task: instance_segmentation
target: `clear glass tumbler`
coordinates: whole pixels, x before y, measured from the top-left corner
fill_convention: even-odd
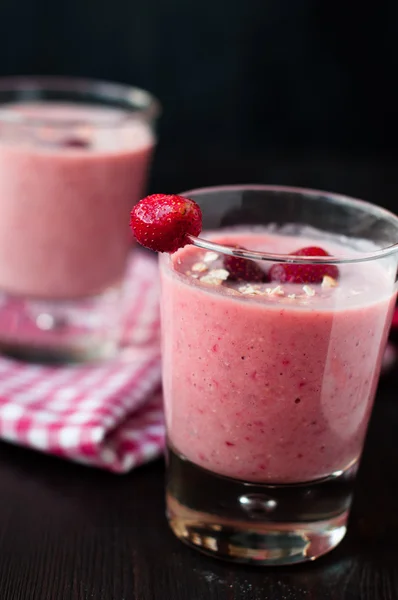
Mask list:
[[[121,296],[131,244],[128,212],[144,191],[155,142],[154,125],[159,109],[157,101],[147,92],[122,85],[83,80],[35,77],[2,79],[0,85],[0,351],[27,359],[50,361],[86,360],[110,357],[117,351],[121,327]]]
[[[362,201],[318,191],[262,186],[208,188],[184,193],[202,206],[205,227],[200,239],[171,255],[160,255],[162,290],[163,384],[168,443],[167,466],[167,514],[172,531],[184,542],[208,554],[233,561],[269,565],[289,564],[314,559],[335,547],[345,535],[354,482],[380,373],[381,361],[395,304],[398,254],[398,218],[383,209]],[[331,256],[295,255],[300,249],[316,246],[325,249]]]

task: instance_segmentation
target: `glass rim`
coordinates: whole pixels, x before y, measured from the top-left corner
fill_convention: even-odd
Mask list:
[[[342,205],[350,205],[367,211],[368,213],[394,224],[397,229],[397,242],[388,246],[369,252],[359,252],[357,256],[327,256],[323,257],[301,256],[237,249],[213,242],[205,238],[189,236],[191,243],[196,246],[206,250],[256,261],[265,261],[281,263],[304,264],[344,264],[365,262],[390,256],[398,252],[398,216],[388,210],[366,201],[355,198],[342,194],[321,190],[291,186],[276,185],[246,184],[238,185],[213,186],[193,189],[181,193],[181,195],[195,200],[195,194],[209,194],[237,191],[256,191],[286,193],[316,197],[322,196],[330,202]]]
[[[0,93],[37,92],[61,92],[76,93],[76,96],[87,94],[109,102],[125,102],[125,114],[110,122],[90,120],[92,126],[100,128],[120,127],[133,116],[139,116],[150,122],[158,118],[161,112],[161,104],[150,92],[138,87],[125,84],[96,79],[73,77],[39,76],[22,76],[0,77]],[[17,114],[8,108],[3,108],[0,101],[0,121],[33,127],[42,126],[57,128],[62,128],[71,124],[76,125],[76,120],[57,120],[49,118],[40,118]],[[84,119],[80,122],[84,123]]]

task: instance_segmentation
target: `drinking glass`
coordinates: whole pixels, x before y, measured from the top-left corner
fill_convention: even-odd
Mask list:
[[[48,361],[80,361],[110,357],[117,352],[122,326],[121,301],[131,243],[128,221],[130,209],[144,191],[151,157],[155,144],[154,124],[159,110],[158,103],[148,92],[123,85],[76,79],[28,77],[0,79],[0,351],[21,358]]]
[[[200,239],[171,255],[160,255],[164,398],[167,433],[167,517],[174,534],[189,545],[215,557],[252,564],[281,565],[312,560],[334,548],[345,535],[355,479],[379,377],[381,362],[395,303],[398,254],[398,218],[380,207],[344,196],[312,190],[265,186],[235,186],[196,190],[184,193],[202,208],[204,229]],[[316,246],[325,249],[331,256],[296,256],[298,249]],[[295,282],[271,281],[277,272],[295,274]],[[231,270],[231,261],[249,260],[250,269]],[[264,273],[263,279],[250,280],[253,264]],[[314,276],[322,270],[321,281]]]

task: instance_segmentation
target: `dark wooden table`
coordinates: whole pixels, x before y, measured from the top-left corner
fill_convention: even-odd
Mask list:
[[[163,485],[164,465],[160,460],[124,476],[112,475],[4,444],[0,445],[0,600],[312,600],[391,600],[398,597],[398,375],[389,377],[381,382],[360,471],[349,531],[340,547],[327,556],[311,564],[288,568],[249,568],[228,565],[205,557],[189,549],[176,540],[168,529],[164,515]]]

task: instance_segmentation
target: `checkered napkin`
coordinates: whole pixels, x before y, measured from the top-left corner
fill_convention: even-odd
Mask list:
[[[125,333],[125,347],[118,359],[105,364],[56,367],[28,364],[0,358],[0,435],[2,439],[79,462],[120,473],[125,472],[159,455],[164,448],[164,428],[160,389],[159,301],[159,284],[156,260],[137,250],[130,264],[127,294],[129,309]]]

